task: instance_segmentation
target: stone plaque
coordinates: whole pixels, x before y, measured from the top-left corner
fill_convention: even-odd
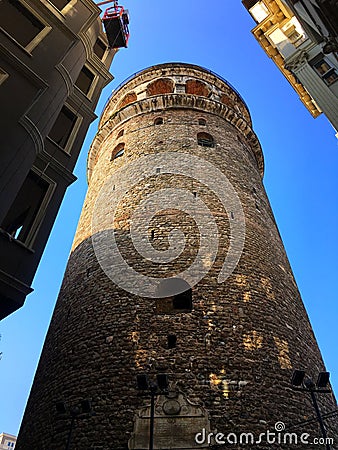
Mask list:
[[[197,444],[194,437],[204,429],[208,432],[210,431],[210,422],[206,410],[199,406],[193,404],[184,398],[182,394],[177,394],[174,399],[172,393],[168,397],[162,395],[157,398],[155,402],[154,431],[154,449],[168,450],[171,449],[180,449],[185,450],[209,447],[207,443],[203,444]],[[134,431],[129,443],[129,450],[149,450],[150,405],[143,407],[137,412],[134,422]]]

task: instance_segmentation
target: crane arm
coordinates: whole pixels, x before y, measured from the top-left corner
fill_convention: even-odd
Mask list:
[[[103,1],[98,3],[95,5],[99,6],[110,3],[114,3],[114,7],[118,6],[118,1],[116,0],[105,0]]]

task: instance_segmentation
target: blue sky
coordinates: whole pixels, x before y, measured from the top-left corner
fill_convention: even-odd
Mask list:
[[[239,0],[216,0],[208,3],[197,0],[183,0],[179,3],[151,0],[119,0],[129,9],[131,17],[131,36],[128,49],[122,49],[115,57],[111,69],[116,79],[103,91],[97,110],[99,116],[107,98],[113,89],[134,72],[158,63],[177,61],[199,64],[214,71],[228,80],[240,93],[248,105],[252,115],[254,128],[261,142],[265,158],[265,172],[264,183],[302,296],[334,387],[338,388],[338,361],[336,349],[338,333],[337,321],[338,305],[337,299],[338,285],[337,263],[338,243],[336,234],[338,227],[338,146],[333,129],[324,116],[313,119],[283,76],[263,51],[250,33],[255,24]],[[59,290],[86,190],[85,168],[87,152],[97,128],[97,120],[90,128],[76,168],[77,181],[68,190],[34,281],[34,292],[27,297],[25,306],[0,323],[0,349],[3,353],[0,375],[0,431],[17,434],[47,329]]]

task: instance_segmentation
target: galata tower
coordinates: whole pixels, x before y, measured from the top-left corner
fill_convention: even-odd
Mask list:
[[[16,450],[90,450],[227,448],[266,449],[293,448],[293,444],[283,443],[286,431],[293,431],[304,440],[294,448],[319,449],[311,442],[321,434],[309,393],[292,389],[291,377],[295,369],[302,370],[312,379],[325,370],[321,355],[293,276],[262,181],[264,166],[261,146],[253,130],[249,111],[239,93],[223,78],[202,67],[181,63],[168,63],[151,67],[132,76],[113,92],[101,117],[98,131],[89,151],[87,168],[88,190],[65,275],[38,367],[18,439]],[[333,394],[317,394],[320,411],[324,414],[336,408]],[[154,395],[153,436],[151,430],[151,391]],[[326,420],[327,434],[337,440],[336,432]],[[243,433],[251,433],[243,443]]]

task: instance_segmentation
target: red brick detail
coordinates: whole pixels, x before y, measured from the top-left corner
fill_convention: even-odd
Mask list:
[[[156,80],[148,85],[147,90],[147,96],[151,96],[165,94],[174,92],[174,83],[171,79],[167,78],[162,78]]]
[[[186,93],[201,96],[208,97],[210,92],[210,91],[206,84],[200,81],[196,80],[188,80],[186,83]]]
[[[133,92],[126,94],[122,99],[118,105],[117,109],[120,109],[129,104],[136,101],[137,99],[137,95]]]
[[[230,107],[231,108],[233,108],[235,104],[235,101],[226,94],[223,94],[221,98],[221,102],[226,105]]]

